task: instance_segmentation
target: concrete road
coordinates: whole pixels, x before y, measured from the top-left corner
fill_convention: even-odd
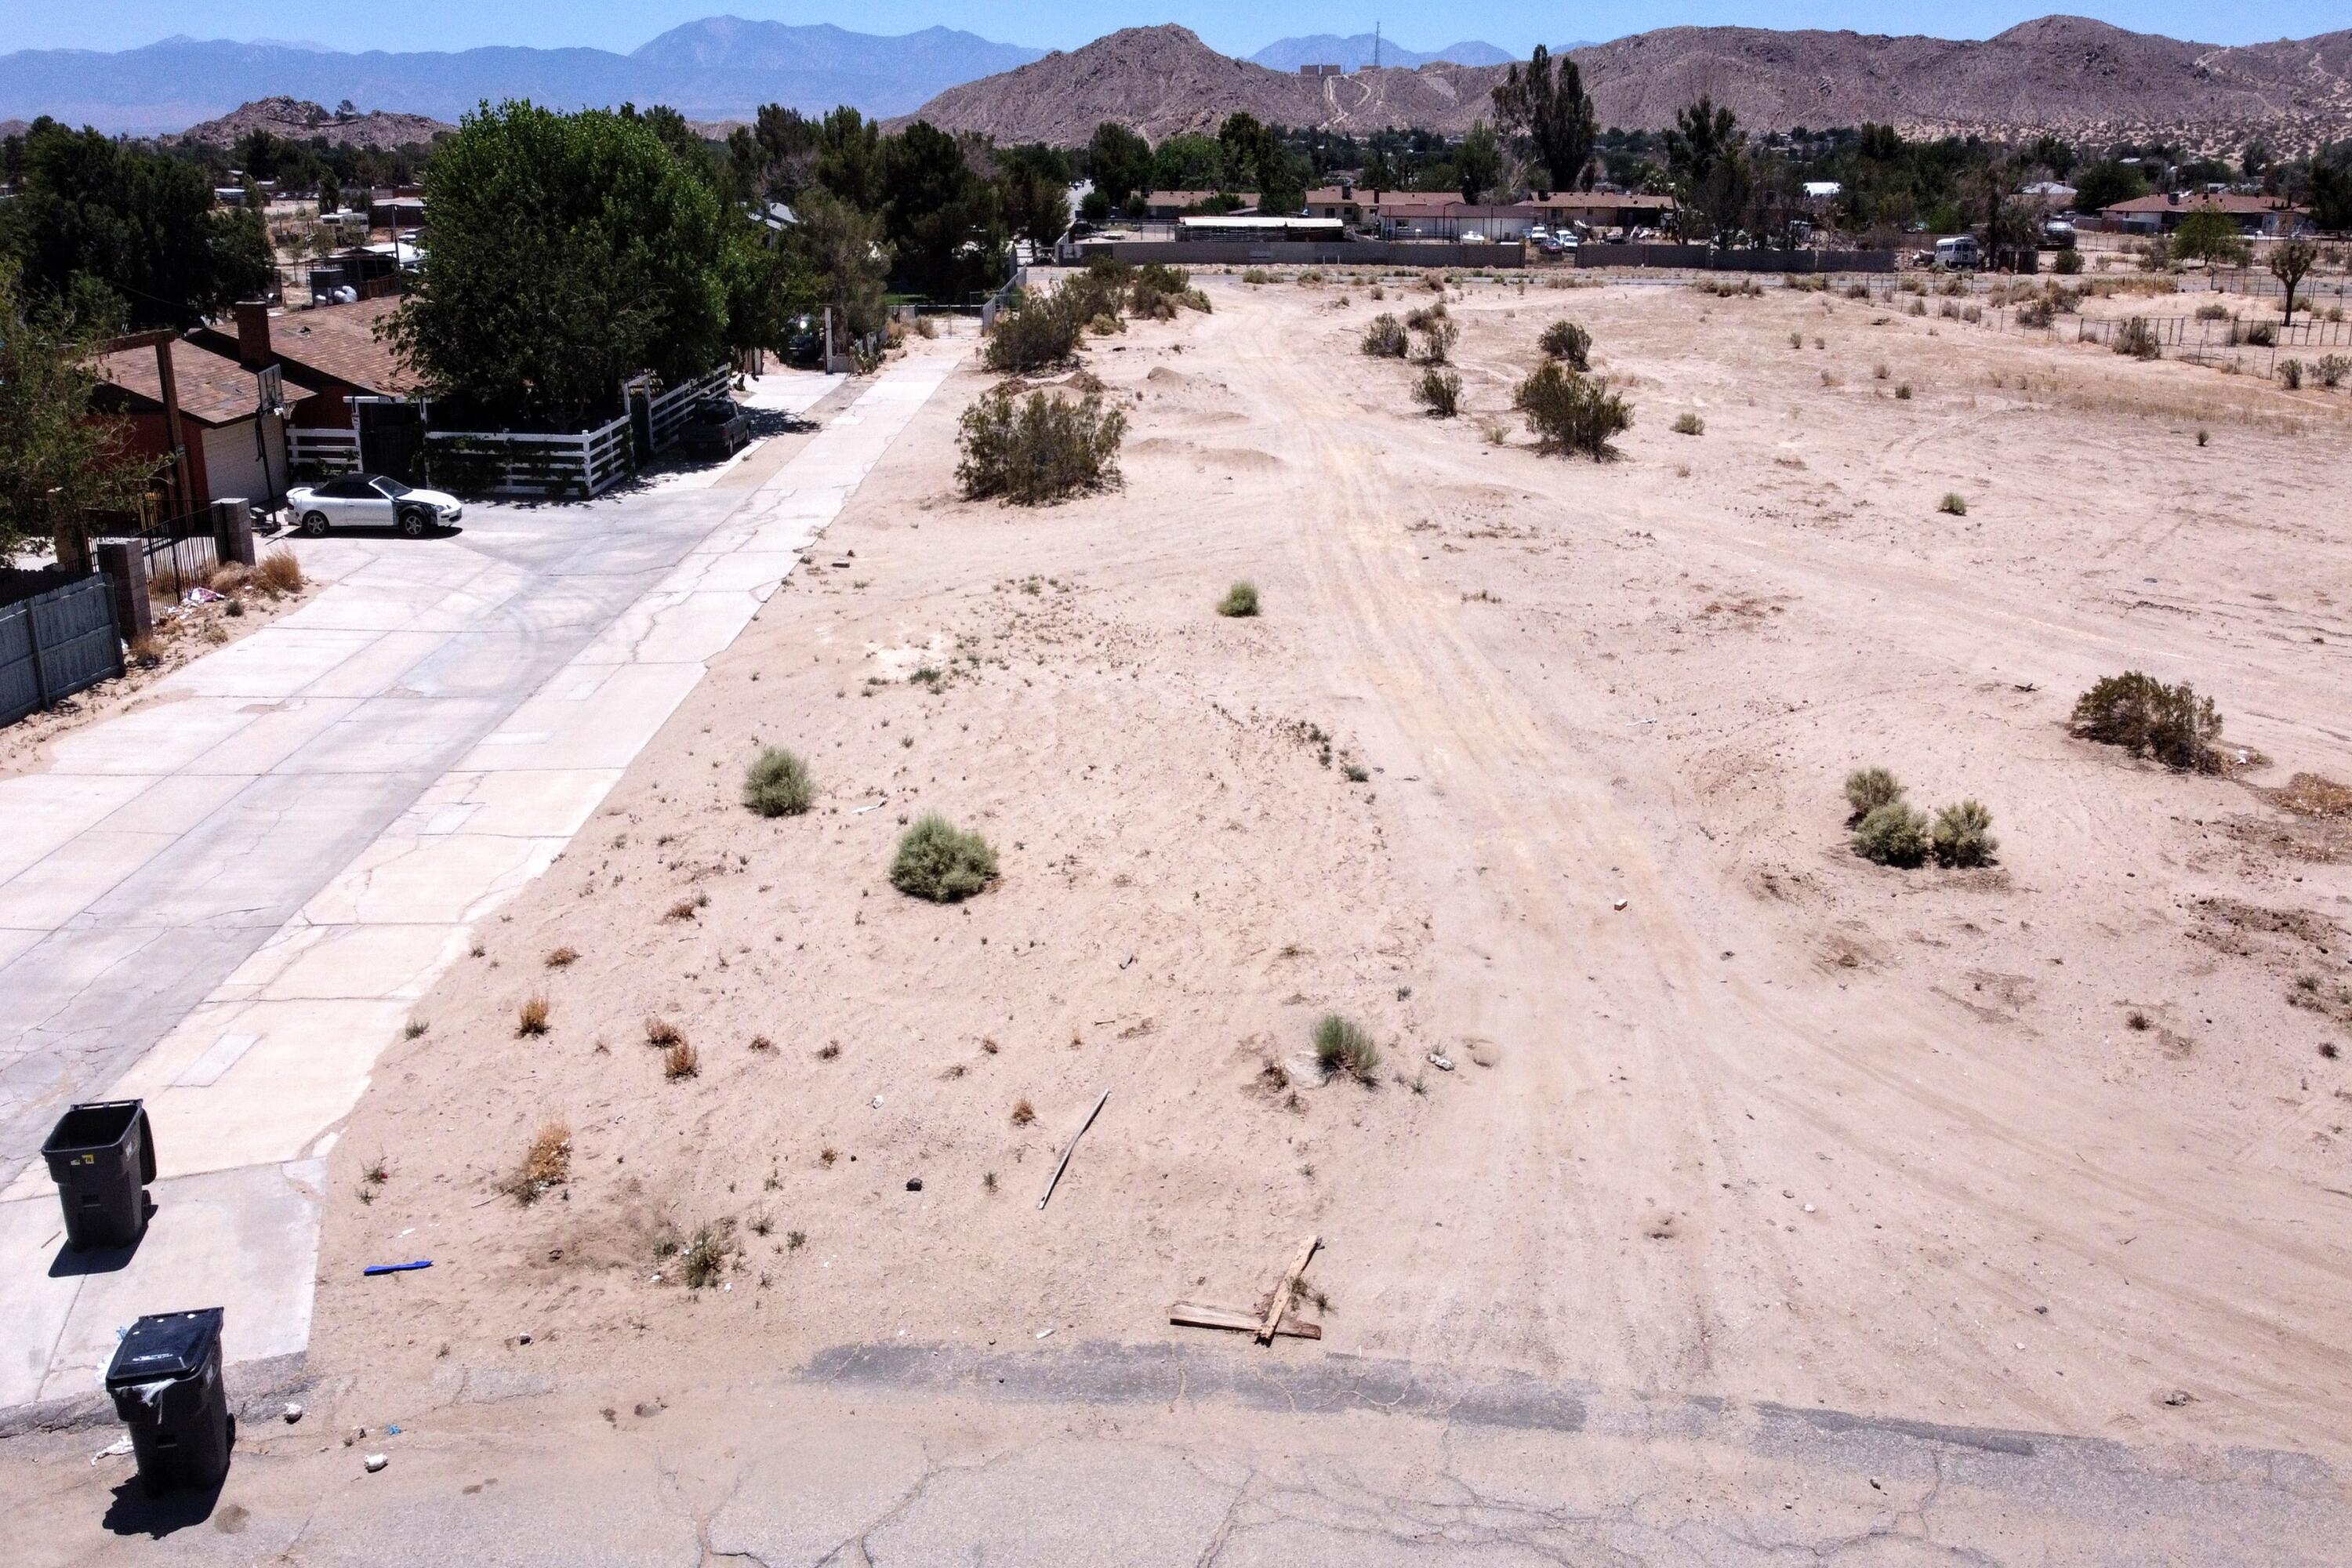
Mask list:
[[[346,1564],[771,1565],[1344,1564],[1364,1568],[1462,1563],[1636,1564],[2315,1564],[2336,1563],[2352,1510],[2333,1470],[2304,1455],[2165,1447],[1549,1383],[1506,1372],[1457,1371],[1221,1340],[1145,1346],[1087,1343],[1003,1352],[903,1342],[840,1348],[795,1373],[723,1388],[679,1384],[556,1389],[519,1344],[497,1366],[445,1367],[428,1389],[389,1389],[358,1382],[299,1388],[299,1423],[282,1419],[284,1391],[248,1401],[229,1479],[221,1491],[148,1502],[127,1457],[99,1455],[118,1428],[26,1433],[0,1442],[0,1510],[11,1522],[12,1560],[27,1567],[120,1563]]]
[[[297,1356],[307,1343],[322,1157],[384,1045],[441,969],[468,948],[472,925],[552,861],[629,763],[779,584],[946,374],[955,349],[942,342],[903,361],[865,387],[780,465],[751,453],[713,483],[660,483],[584,505],[470,508],[465,530],[447,540],[348,539],[304,544],[305,565],[331,584],[298,611],[169,677],[141,707],[61,736],[47,771],[0,784],[0,1407],[84,1394],[110,1352],[115,1330],[141,1312],[226,1302],[233,1360]],[[147,1100],[160,1157],[156,1222],[132,1258],[79,1258],[62,1249],[56,1197],[37,1150],[53,1119],[73,1100],[137,1095]]]

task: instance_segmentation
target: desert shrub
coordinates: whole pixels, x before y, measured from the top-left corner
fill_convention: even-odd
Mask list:
[[[1413,396],[1436,417],[1452,417],[1458,412],[1461,381],[1459,375],[1432,363],[1423,374],[1413,389]]]
[[[549,952],[544,958],[544,966],[551,969],[567,967],[580,957],[577,950],[568,945],[562,945]]]
[[[1884,362],[1879,362],[1874,364],[1872,374],[1874,379],[1882,381],[1889,378],[1890,373],[1888,365]]]
[[[1907,401],[1913,398],[1913,388],[1910,383],[1906,382],[1898,384],[1895,389],[1894,395],[1897,400]]]
[[[1850,807],[1849,824],[1857,823],[1879,806],[1903,800],[1905,788],[1891,772],[1884,767],[1874,766],[1854,771],[1845,781],[1843,792]]]
[[[1125,414],[1105,405],[1099,394],[1090,393],[1076,400],[1034,392],[1023,400],[1000,392],[982,395],[963,414],[959,437],[962,457],[956,474],[964,497],[974,500],[1001,496],[1020,505],[1040,504],[1076,493],[1113,487],[1120,480],[1116,457],[1126,429]]]
[[[1402,359],[1408,354],[1409,340],[1407,331],[1395,315],[1384,312],[1375,317],[1368,325],[1361,344],[1361,352],[1368,355]]]
[[[1272,279],[1271,276],[1265,269],[1255,267],[1245,268],[1241,277],[1244,284],[1261,286],[1270,283]]]
[[[2352,373],[2352,357],[2337,354],[2329,354],[2321,357],[2314,367],[2315,374],[2323,386],[2331,389],[2338,387]]]
[[[2221,721],[2210,698],[2200,698],[2188,682],[2169,686],[2137,670],[2122,674],[2103,679],[2077,700],[2070,718],[2070,731],[2077,737],[2125,748],[2135,756],[2149,756],[2178,771],[2211,771],[2220,762],[2213,743],[2221,731]]]
[[[1410,330],[1418,331],[1424,330],[1438,321],[1447,319],[1449,313],[1444,301],[1441,300],[1426,307],[1416,308],[1408,311],[1404,319],[1404,324]]]
[[[803,814],[811,808],[814,797],[814,784],[805,763],[794,753],[782,748],[768,747],[748,766],[742,788],[742,803],[757,815],[768,817]]]
[[[1177,308],[1188,308],[1205,312],[1211,308],[1205,295],[1192,286],[1190,275],[1184,268],[1157,262],[1146,264],[1138,269],[1128,287],[1128,307],[1134,314],[1159,320],[1172,320]]]
[[[2267,321],[2259,321],[2248,325],[2244,332],[2244,342],[2252,346],[2275,347],[2276,331],[2274,324]]]
[[[1706,426],[1703,418],[1692,412],[1685,412],[1677,416],[1672,426],[1675,433],[1688,436],[1699,436],[1704,434]]]
[[[1075,279],[1049,295],[1029,295],[1019,308],[999,315],[992,324],[982,356],[988,369],[1003,374],[1023,373],[1055,367],[1068,363],[1075,355],[1086,323],[1097,312],[1089,309],[1092,290],[1080,290]]]
[[[2305,365],[2299,358],[2290,357],[2278,362],[2276,371],[2284,387],[2290,391],[2300,391],[2305,378]]]
[[[1229,617],[1254,617],[1259,614],[1259,595],[1254,584],[1246,580],[1234,582],[1216,606],[1218,615]]]
[[[1990,862],[2000,843],[1990,832],[1991,818],[1988,808],[1971,798],[1938,809],[1930,834],[1930,847],[1938,865],[1954,868],[1979,867]]]
[[[2052,326],[2054,313],[2053,306],[2047,300],[2037,300],[2021,306],[2018,310],[2016,319],[2019,326],[2031,330],[2046,330]]]
[[[1538,347],[1547,357],[1562,362],[1573,370],[1582,372],[1590,370],[1589,356],[1591,342],[1591,333],[1579,324],[1563,320],[1555,321],[1545,329],[1538,340]]]
[[[256,570],[256,578],[264,589],[273,594],[297,592],[304,586],[306,579],[298,557],[291,550],[280,546],[263,554]]]
[[[698,1049],[689,1041],[680,1037],[667,1047],[664,1056],[665,1079],[674,1081],[698,1076],[699,1065]]]
[[[998,874],[997,856],[982,837],[958,829],[944,817],[935,814],[923,816],[902,836],[888,875],[892,885],[903,893],[938,902],[953,902],[981,893]]]
[[[551,1006],[549,998],[541,993],[528,998],[519,1006],[516,1033],[519,1037],[544,1036],[548,1030]]]
[[[1327,1014],[1314,1026],[1313,1039],[1318,1062],[1327,1073],[1344,1071],[1367,1085],[1374,1081],[1382,1057],[1379,1047],[1365,1029],[1338,1014]]]
[[[1514,405],[1524,416],[1542,451],[1554,453],[1580,452],[1599,461],[1609,454],[1611,438],[1632,426],[1633,412],[1623,395],[1610,391],[1605,381],[1570,371],[1555,361],[1547,361],[1524,380],[1515,393]]]
[[[2147,318],[2135,316],[2126,320],[2114,338],[2114,353],[2143,360],[2152,360],[2161,357],[2161,346],[2155,330]]]
[[[1866,814],[1853,830],[1854,852],[1876,864],[1898,867],[1914,867],[1925,860],[1930,847],[1928,818],[1898,799],[1881,805]]]
[[[2231,320],[2232,313],[2227,305],[2215,301],[2199,306],[2195,312],[2196,319],[2202,321],[2217,321]]]
[[[657,1016],[649,1016],[644,1022],[644,1030],[647,1043],[656,1047],[669,1047],[680,1042],[685,1037],[675,1024]]]
[[[572,1133],[567,1124],[552,1120],[540,1127],[517,1170],[501,1184],[501,1190],[525,1206],[534,1202],[549,1189],[568,1181],[572,1154]]]
[[[706,1226],[699,1228],[686,1249],[681,1263],[681,1275],[689,1289],[703,1289],[721,1282],[734,1246],[730,1226],[723,1223],[718,1226]]]
[[[2079,275],[2084,269],[2084,258],[2079,249],[2067,248],[2058,252],[2053,264],[2055,272],[2066,276]]]
[[[1423,363],[1434,366],[1445,363],[1459,335],[1459,328],[1451,320],[1440,320],[1430,322],[1422,328],[1423,341],[1416,357]]]
[[[1968,510],[1967,500],[1958,492],[1947,492],[1938,502],[1937,510],[1941,513],[1957,516],[1966,516]]]

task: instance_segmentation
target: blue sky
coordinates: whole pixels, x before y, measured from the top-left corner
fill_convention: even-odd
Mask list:
[[[861,32],[895,33],[941,24],[1041,47],[1073,47],[1119,26],[1180,21],[1223,51],[1243,56],[1284,35],[1369,31],[1376,19],[1399,41],[1421,49],[1475,37],[1520,52],[1538,41],[1610,37],[1662,26],[1729,24],[1778,27],[1809,26],[1979,38],[2040,14],[2042,8],[1992,0],[1961,0],[1928,8],[1885,0],[1754,0],[1739,5],[1682,0],[1641,4],[1619,0],[1568,7],[1511,0],[1465,4],[1347,4],[1304,0],[1274,13],[1240,0],[1108,5],[1099,0],[866,0],[853,7],[719,0],[421,0],[374,5],[289,6],[278,0],[92,0],[68,5],[12,0],[0,9],[0,51],[28,47],[127,48],[180,32],[205,37],[301,39],[345,48],[458,48],[485,44],[585,45],[625,51],[677,22],[723,13],[804,23],[829,20]],[[2133,29],[2224,44],[2305,36],[2352,25],[2343,0],[2247,0],[2229,7],[2168,0],[2103,5],[2093,1],[2066,8]]]

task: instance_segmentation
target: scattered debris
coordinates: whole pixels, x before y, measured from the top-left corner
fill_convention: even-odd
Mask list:
[[[1080,1139],[1091,1126],[1108,1097],[1109,1089],[1106,1088],[1085,1121],[1066,1147],[1048,1184],[1037,1205],[1038,1210],[1043,1210],[1050,1199]]]
[[[1299,1277],[1303,1275],[1319,1245],[1319,1236],[1310,1235],[1305,1242],[1296,1260],[1279,1282],[1262,1325],[1255,1335],[1260,1344],[1270,1343],[1289,1305]]]
[[[299,1403],[289,1402],[282,1408],[281,1415],[284,1421],[289,1425],[297,1423],[301,1419],[304,1414],[304,1407]]]
[[[2176,1407],[2184,1406],[2193,1402],[2194,1396],[2186,1390],[2175,1389],[2162,1395],[2162,1403],[2168,1406]]]
[[[1613,910],[1622,912],[1628,906],[1629,902],[1627,899],[1621,898],[1614,900],[1612,906]]]
[[[373,1453],[364,1457],[363,1465],[366,1471],[371,1474],[382,1471],[388,1466],[388,1456],[382,1453]]]
[[[1454,1070],[1454,1064],[1451,1058],[1433,1051],[1428,1057],[1429,1063],[1443,1071],[1450,1072]]]
[[[1170,1310],[1171,1324],[1255,1333],[1261,1323],[1260,1313],[1190,1302],[1177,1302]],[[1288,1317],[1276,1330],[1277,1336],[1318,1340],[1323,1335],[1320,1324]]]
[[[93,1455],[89,1462],[93,1467],[107,1458],[119,1457],[131,1453],[133,1446],[130,1437],[125,1436]]]
[[[427,1258],[405,1263],[369,1266],[362,1268],[363,1276],[374,1276],[425,1269],[433,1267],[432,1261]]]
[[[906,1184],[906,1191],[912,1193],[920,1193],[923,1189],[923,1183],[921,1177],[910,1177]]]

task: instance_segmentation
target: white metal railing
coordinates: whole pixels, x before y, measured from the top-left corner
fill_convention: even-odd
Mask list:
[[[359,437],[356,429],[292,427],[289,431],[289,461],[294,466],[310,468],[330,473],[338,473],[357,468],[360,460]]]

